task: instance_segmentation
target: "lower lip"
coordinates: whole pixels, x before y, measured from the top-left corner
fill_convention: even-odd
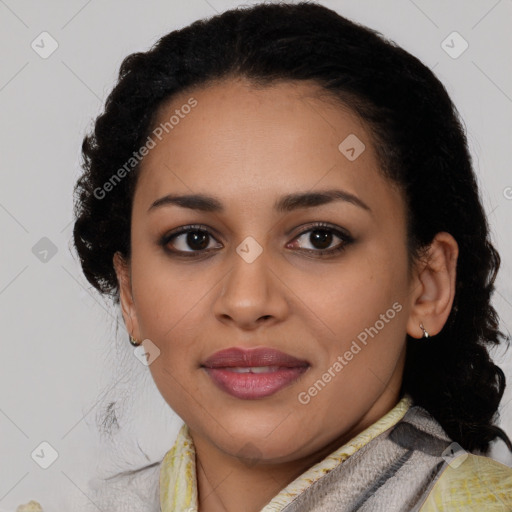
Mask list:
[[[220,389],[237,398],[247,400],[264,398],[272,395],[295,381],[306,371],[308,367],[281,368],[275,371],[263,373],[239,373],[228,370],[224,368],[208,368],[204,368],[213,381]]]

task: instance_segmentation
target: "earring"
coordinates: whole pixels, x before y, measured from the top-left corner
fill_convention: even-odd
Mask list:
[[[420,328],[422,329],[423,333],[423,338],[429,338],[430,336],[428,332],[424,327],[422,323],[420,323]]]
[[[142,343],[133,337],[134,336],[129,335],[129,340],[132,345],[136,347],[140,345]]]

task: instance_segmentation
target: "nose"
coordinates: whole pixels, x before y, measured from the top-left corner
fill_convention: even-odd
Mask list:
[[[221,322],[235,324],[238,328],[246,330],[253,330],[264,324],[268,325],[280,322],[286,317],[288,310],[288,302],[286,298],[286,288],[279,276],[279,272],[275,264],[271,265],[270,258],[265,249],[254,261],[246,259],[234,250],[231,260],[231,269],[224,278],[214,304],[214,314]]]

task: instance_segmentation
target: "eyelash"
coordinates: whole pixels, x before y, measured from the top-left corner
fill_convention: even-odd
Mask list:
[[[165,251],[173,256],[182,257],[199,257],[216,249],[209,249],[186,251],[181,251],[167,248],[170,241],[181,235],[191,233],[205,233],[215,239],[207,226],[203,225],[189,225],[164,235],[160,240],[159,245],[163,247]],[[346,246],[355,240],[347,233],[326,223],[319,222],[313,224],[295,236],[293,240],[301,237],[305,234],[316,230],[329,232],[341,239],[339,245],[333,249],[323,249],[319,250],[309,249],[298,249],[318,256],[328,255],[332,256],[345,250]]]

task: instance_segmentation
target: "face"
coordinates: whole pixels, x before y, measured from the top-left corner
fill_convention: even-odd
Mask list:
[[[128,331],[140,339],[150,340],[161,352],[148,368],[167,403],[189,426],[195,442],[233,456],[256,451],[258,458],[269,463],[299,460],[350,437],[375,421],[397,403],[403,370],[405,341],[415,283],[408,275],[404,195],[382,176],[368,129],[350,110],[321,98],[315,84],[287,83],[256,89],[247,82],[235,79],[175,97],[161,108],[156,126],[169,120],[178,108],[181,115],[143,159],[132,209],[131,256],[127,269],[116,268],[123,284],[121,299]],[[189,195],[209,197],[211,201],[172,199]],[[193,97],[197,103],[193,108],[182,108]]]

